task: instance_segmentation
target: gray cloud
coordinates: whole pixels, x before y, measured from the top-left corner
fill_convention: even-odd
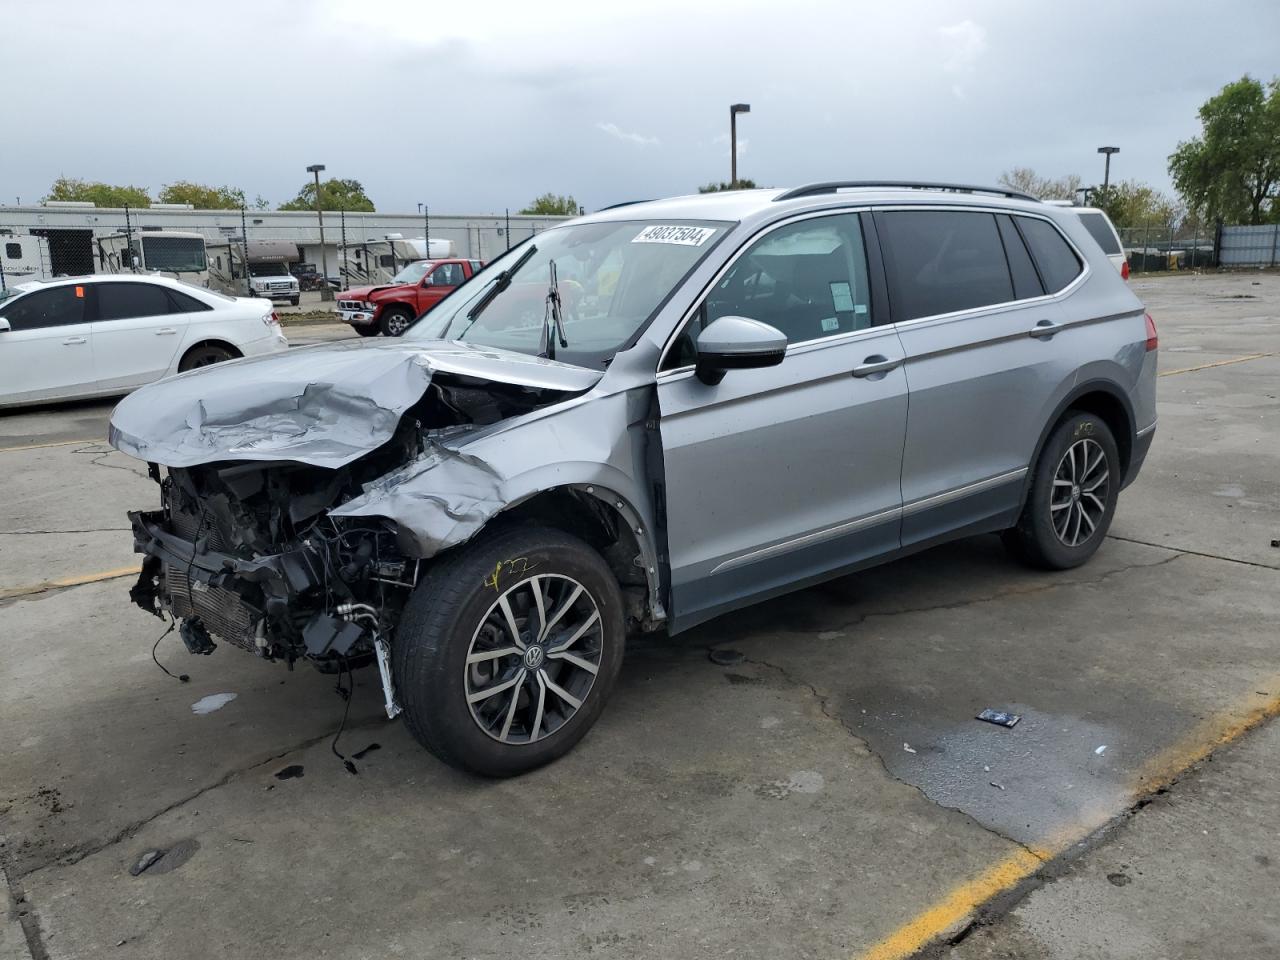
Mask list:
[[[174,178],[231,184],[279,202],[303,186],[306,164],[323,161],[332,175],[359,178],[380,208],[479,213],[518,207],[542,192],[571,193],[590,209],[623,199],[691,192],[699,183],[728,179],[728,104],[749,101],[753,111],[739,118],[740,175],[773,186],[838,177],[925,178],[990,182],[1014,165],[1101,179],[1100,143],[1120,144],[1112,176],[1137,177],[1167,190],[1166,156],[1197,129],[1195,111],[1207,95],[1247,71],[1268,78],[1277,70],[1274,38],[1280,35],[1280,4],[1243,1],[1210,18],[1199,1],[1171,0],[1153,14],[1149,9],[1088,0],[1070,7],[975,0],[925,0],[910,4],[796,0],[781,9],[774,0],[648,0],[642,5],[498,0],[449,16],[413,0],[341,0],[286,4],[225,0],[216,4],[8,0],[2,29],[6,76],[23,78],[25,95],[7,98],[0,198],[34,200],[61,174],[158,187]]]

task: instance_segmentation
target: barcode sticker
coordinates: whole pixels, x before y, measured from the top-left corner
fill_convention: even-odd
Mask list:
[[[696,246],[700,246],[715,233],[715,228],[671,225],[651,225],[643,229],[631,242],[636,243],[661,243]]]

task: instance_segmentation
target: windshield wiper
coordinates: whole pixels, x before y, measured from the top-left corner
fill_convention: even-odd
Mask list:
[[[553,360],[555,359],[555,345],[557,338],[561,347],[568,348],[568,342],[564,332],[562,305],[558,284],[557,268],[554,260],[549,260],[549,285],[546,301],[547,307],[540,338],[538,356]]]
[[[537,251],[536,245],[530,244],[529,248],[508,268],[500,273],[489,288],[468,312],[466,318],[468,322],[466,327],[458,333],[459,340],[492,301],[511,284],[515,274],[522,268]]]

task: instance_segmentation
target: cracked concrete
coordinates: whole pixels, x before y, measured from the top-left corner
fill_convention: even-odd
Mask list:
[[[22,892],[37,957],[309,956],[649,956],[850,957],[921,914],[960,883],[1009,856],[1043,855],[1065,831],[1106,830],[1079,862],[1090,889],[1075,895],[1073,866],[1055,857],[1018,894],[1063,874],[1024,899],[1009,924],[977,928],[956,950],[991,948],[964,956],[1072,957],[1071,941],[1114,955],[1200,957],[1160,931],[1214,932],[1179,918],[1205,902],[1253,937],[1269,930],[1232,911],[1273,891],[1272,867],[1245,864],[1246,840],[1200,844],[1198,830],[1236,824],[1245,839],[1278,829],[1274,791],[1257,779],[1208,797],[1201,816],[1138,835],[1144,816],[1178,799],[1183,784],[1127,816],[1164,777],[1152,764],[1215,718],[1246,715],[1276,693],[1277,535],[1275,391],[1261,360],[1165,378],[1156,446],[1141,481],[1122,496],[1113,537],[1086,568],[1055,575],[1010,565],[994,537],[965,541],[728,616],[672,641],[659,636],[632,643],[615,701],[580,747],[552,768],[509,782],[476,781],[439,766],[382,714],[372,675],[360,681],[343,751],[378,743],[351,777],[328,750],[342,708],[329,677],[264,664],[229,647],[193,660],[172,636],[160,643],[160,661],[193,677],[184,685],[156,671],[148,650],[165,625],[126,604],[126,579],[65,589],[0,606],[0,632],[27,655],[0,658],[0,748],[0,859]],[[154,486],[89,443],[3,453],[4,446],[101,435],[106,405],[0,418],[0,460],[11,479],[0,512],[0,588],[133,563],[123,511],[155,501]],[[1233,338],[1275,336],[1255,302],[1239,333],[1190,309],[1185,329],[1156,308],[1166,348],[1203,347],[1194,360],[1232,355]],[[144,850],[199,846],[171,873],[130,877],[127,869]],[[1024,715],[1011,731],[974,720],[989,705]],[[749,662],[724,669],[707,662],[706,647],[739,648]],[[238,695],[220,711],[197,717],[190,705],[218,692]],[[1275,767],[1270,739],[1248,761],[1260,771]],[[0,960],[14,941],[14,913],[0,932]],[[1116,863],[1089,859],[1130,843]],[[1157,872],[1164,878],[1138,903],[1132,899]],[[303,767],[303,777],[275,778],[283,767]],[[1262,941],[1235,940],[1236,957]]]

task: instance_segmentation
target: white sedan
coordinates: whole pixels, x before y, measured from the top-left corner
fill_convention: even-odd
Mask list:
[[[287,349],[288,343],[270,303],[259,299],[235,298],[176,280],[154,276],[102,275],[18,283],[0,292],[0,407],[76,398],[119,395],[174,373],[238,357],[272,353]]]

